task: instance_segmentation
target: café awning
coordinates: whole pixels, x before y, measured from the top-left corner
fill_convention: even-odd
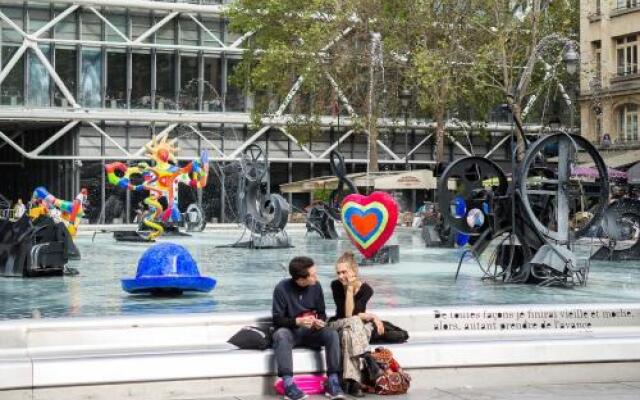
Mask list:
[[[331,190],[336,189],[339,181],[337,177],[333,176],[323,176],[289,183],[281,184],[279,190],[283,193],[307,193],[314,192],[317,190]],[[382,175],[388,174],[388,172],[366,173],[358,173],[348,174],[347,178],[351,180],[356,187],[373,187],[376,178]]]
[[[397,173],[392,175],[375,178],[374,189],[385,190],[426,189],[433,189],[437,188],[437,180],[433,175],[433,171],[424,169]]]
[[[348,174],[347,177],[353,182],[356,187],[369,187],[379,190],[386,190],[437,189],[437,179],[433,177],[433,172],[429,170],[424,169],[422,170],[404,171],[365,173],[358,173]],[[280,186],[281,193],[306,193],[313,192],[317,190],[332,190],[336,188],[338,184],[338,178],[334,176],[326,176],[282,184]]]

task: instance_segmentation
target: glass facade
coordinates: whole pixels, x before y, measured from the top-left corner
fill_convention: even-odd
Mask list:
[[[97,9],[108,23],[90,9],[82,9],[69,14],[38,37],[40,48],[78,104],[85,108],[178,110],[210,112],[230,111],[245,112],[245,92],[230,84],[226,72],[231,72],[238,61],[221,56],[220,47],[231,40],[224,21],[216,16],[184,13],[168,22],[137,44],[127,46],[123,35],[134,41],[165,16],[148,10],[111,7],[107,10]],[[45,67],[32,50],[27,50],[0,85],[0,104],[6,106],[55,107],[67,108],[71,105]],[[67,5],[55,4],[51,8],[24,6],[1,5],[1,10],[20,28],[28,27],[29,33],[37,32],[54,17],[67,9]],[[4,21],[0,21],[0,64],[3,68],[23,43],[23,37]],[[186,2],[196,4],[223,4],[222,0],[195,0]]]
[[[17,62],[0,86],[0,104],[6,106],[18,106],[23,104],[24,94],[24,55]],[[1,52],[2,60],[2,67],[4,67],[17,51],[19,47],[4,45]]]

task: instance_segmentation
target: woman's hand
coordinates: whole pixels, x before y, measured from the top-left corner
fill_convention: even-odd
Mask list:
[[[382,322],[379,318],[375,317],[375,318],[373,321],[374,325],[376,326],[376,330],[379,335],[383,335],[384,333],[384,326]]]

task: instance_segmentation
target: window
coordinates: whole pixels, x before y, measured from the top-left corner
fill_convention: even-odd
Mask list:
[[[74,97],[76,96],[76,82],[77,64],[76,55],[77,53],[75,49],[70,49],[56,48],[55,69],[64,84]],[[69,103],[67,99],[56,85],[54,95],[54,105],[61,107],[68,107]]]
[[[102,37],[102,22],[97,15],[90,11],[85,11],[82,16],[82,39],[85,40],[96,41],[100,41]]]
[[[638,111],[638,105],[632,104],[627,104],[620,107],[618,114],[618,135],[621,141],[637,141],[639,136]]]
[[[50,78],[48,73],[44,66],[33,50],[28,50],[28,64],[27,104],[32,106],[41,107],[46,107],[50,106]],[[49,58],[49,47],[42,46],[41,49],[45,57]]]
[[[115,13],[103,14],[117,30],[121,33],[126,36],[127,34],[127,29],[126,16],[121,14]],[[105,24],[105,32],[107,41],[114,42],[122,42],[124,41],[123,37],[119,34],[111,27],[107,24]],[[123,9],[120,13],[124,13]]]
[[[602,63],[601,42],[597,41],[592,43],[592,47],[594,56],[594,63],[595,63],[594,67],[595,77],[599,80],[603,79],[602,78]]]
[[[640,6],[640,0],[617,0],[617,9],[626,9],[635,8]]]
[[[179,22],[181,37],[180,35],[181,44],[186,45],[198,46],[198,35],[199,27],[193,20],[189,19],[181,19]]]
[[[601,0],[595,0],[595,15],[600,15],[601,13]]]
[[[77,25],[76,23],[74,14],[69,15],[61,21],[54,25],[55,35],[56,39],[68,39],[72,40],[77,39],[76,34],[76,29]]]
[[[24,56],[22,56],[9,73],[0,87],[0,105],[16,106],[24,104],[23,103],[24,63],[23,62]],[[16,52],[19,47],[3,45],[2,48],[2,66],[3,68]]]
[[[115,50],[110,50],[107,54],[107,76],[106,99],[106,107],[111,108],[126,108],[127,102],[127,88],[126,84],[127,78],[127,57],[124,51],[125,50],[119,51]]]
[[[625,76],[639,73],[638,72],[638,45],[637,36],[630,36],[628,37],[616,39],[617,65],[617,76]]]
[[[80,94],[81,104],[86,107],[97,108],[102,106],[102,52],[98,49],[82,49],[82,68]]]
[[[51,20],[50,13],[48,9],[29,9],[29,29],[30,33],[34,33],[43,27]],[[50,29],[48,29],[39,36],[41,38],[50,38]]]
[[[151,108],[151,56],[147,53],[132,53],[132,81],[131,85],[132,89],[131,96],[131,108]]]
[[[244,111],[244,93],[243,88],[239,85],[234,82],[238,80],[233,78],[236,67],[240,64],[240,60],[228,60],[228,77],[226,99],[226,105],[225,110],[232,111]]]
[[[175,69],[174,62],[174,53],[156,53],[156,83],[155,108],[160,110],[167,109],[176,109],[175,98],[175,78],[174,73]]]
[[[217,58],[204,58],[204,66],[203,111],[222,111],[222,98],[220,89],[221,77],[220,73],[221,59]]]
[[[180,108],[186,110],[198,110],[198,57],[194,54],[192,55],[184,55],[180,57],[181,66],[180,67],[181,74],[180,79],[180,94],[179,96]]]
[[[3,20],[0,20],[0,26],[2,30],[2,35],[1,39],[4,44],[11,42],[12,43],[22,43],[23,39],[21,35],[12,27]],[[22,8],[6,7],[3,4],[2,12],[16,24],[16,25],[22,29],[24,29],[23,24],[23,15]]]

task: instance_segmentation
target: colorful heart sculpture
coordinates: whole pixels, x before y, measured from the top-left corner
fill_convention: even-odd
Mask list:
[[[398,207],[396,202],[388,193],[376,191],[367,196],[356,194],[351,194],[345,197],[342,203],[341,210],[341,214],[343,225],[348,236],[352,242],[366,258],[371,258],[385,244],[392,234],[397,224],[398,212]]]

